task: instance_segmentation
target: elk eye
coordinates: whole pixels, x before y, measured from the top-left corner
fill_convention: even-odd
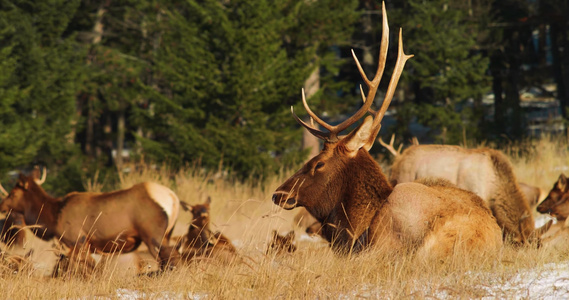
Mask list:
[[[315,170],[317,170],[323,167],[324,166],[324,162],[318,162],[315,167]]]

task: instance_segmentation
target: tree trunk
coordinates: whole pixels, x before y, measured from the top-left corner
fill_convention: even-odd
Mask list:
[[[116,143],[117,143],[116,147],[115,164],[118,171],[122,173],[123,158],[122,156],[124,147],[125,133],[125,110],[122,106],[118,112],[117,121],[117,136]]]
[[[87,118],[85,144],[85,152],[88,157],[93,158],[95,153],[94,153],[93,149],[94,145],[94,121],[93,104],[93,100],[91,96],[87,96]]]
[[[564,119],[568,119],[567,113],[567,109],[569,106],[569,78],[566,77],[569,76],[569,59],[567,58],[565,53],[569,46],[565,33],[568,29],[555,23],[551,24],[551,41],[554,76],[557,87],[557,97],[560,102],[561,112]]]
[[[515,30],[511,36],[511,46],[509,56],[509,66],[507,76],[506,89],[505,89],[508,117],[508,121],[512,124],[505,124],[510,126],[511,130],[510,132],[513,138],[518,138],[522,136],[522,112],[520,104],[520,97],[519,92],[521,68],[521,47],[520,32]]]
[[[95,95],[90,95],[86,97],[88,102],[87,107],[87,124],[86,133],[85,152],[88,157],[92,158],[96,155],[93,148],[95,147],[94,142],[94,120],[93,101],[95,101]],[[105,4],[101,4],[97,10],[95,23],[92,31],[93,37],[91,41],[92,48],[93,48],[100,43],[104,32],[103,18],[106,11],[105,8]],[[92,64],[92,60],[94,55],[90,55],[87,61],[87,65]],[[78,104],[78,110],[80,107]]]
[[[309,151],[308,160],[319,154],[320,150],[320,140],[309,132],[307,130],[303,130],[302,149],[310,149]],[[305,90],[307,99],[317,93],[320,88],[320,78],[319,67],[315,67],[313,71],[305,82]],[[309,116],[303,121],[310,123]],[[315,126],[318,127],[318,126],[315,122]]]

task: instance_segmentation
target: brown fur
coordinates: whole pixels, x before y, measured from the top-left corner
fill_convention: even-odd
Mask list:
[[[537,207],[537,211],[543,214],[549,214],[554,217],[559,221],[564,222],[569,215],[569,186],[567,178],[564,174],[561,174],[558,179],[554,184],[552,188],[547,196]]]
[[[541,188],[524,183],[518,181],[518,185],[525,198],[528,202],[528,204],[532,210],[536,207],[541,200],[544,193]]]
[[[196,259],[203,258],[212,258],[225,263],[229,263],[233,261],[237,258],[236,249],[228,238],[219,232],[212,232],[209,227],[210,223],[210,216],[209,212],[210,208],[211,198],[208,198],[205,203],[192,206],[191,210],[193,217],[192,221],[185,236],[176,238],[176,246],[180,251],[184,260],[189,262]]]
[[[323,131],[303,121],[293,113],[294,118],[311,133],[325,141],[322,151],[282,184],[273,194],[272,201],[286,210],[302,206],[322,224],[322,234],[335,252],[343,254],[355,253],[371,247],[396,254],[406,251],[416,251],[418,259],[425,260],[450,258],[457,254],[464,255],[483,256],[498,253],[502,243],[500,229],[488,209],[480,205],[476,195],[450,186],[445,182],[430,182],[431,186],[419,183],[404,183],[393,188],[377,163],[368,152],[373,145],[381,126],[381,121],[392,99],[399,76],[407,59],[413,57],[403,52],[401,38],[399,42],[397,60],[392,77],[381,108],[375,111],[371,108],[381,79],[387,51],[388,36],[385,6],[382,4],[383,30],[378,71],[370,81],[358,62],[358,67],[368,89],[367,95],[362,91],[364,105],[353,115],[346,120],[334,126],[327,124],[311,111],[304,96],[303,104],[311,118],[328,131]],[[372,113],[360,125],[345,137],[340,133],[368,113]]]
[[[6,217],[0,221],[0,241],[8,247],[16,246],[20,248],[24,246],[25,238],[26,234],[24,230],[25,224],[23,215],[19,213],[13,212],[9,212]]]
[[[294,245],[295,235],[294,229],[285,235],[280,235],[275,229],[272,233],[272,238],[267,247],[265,254],[270,255],[274,254],[277,255],[289,253],[292,253],[296,251],[296,246]]]
[[[557,220],[557,223],[551,225],[549,222],[550,226],[541,237],[541,243],[544,248],[551,248],[567,253],[569,250],[569,223],[566,218],[565,220]]]
[[[381,246],[390,251],[412,250],[416,249],[422,257],[445,258],[459,248],[471,254],[480,255],[497,252],[501,245],[501,234],[494,218],[475,194],[456,188],[446,181],[400,184],[393,189],[381,171],[379,166],[365,149],[361,149],[353,156],[348,153],[342,140],[335,144],[327,142],[321,153],[310,161],[277,189],[273,197],[274,202],[287,210],[302,205],[319,221],[323,224],[323,236],[330,242],[333,249],[341,253],[358,252],[372,245]]]
[[[449,180],[460,188],[471,191],[480,196],[492,211],[499,225],[504,230],[504,237],[510,237],[516,243],[523,243],[535,237],[535,227],[532,212],[527,200],[518,185],[509,160],[499,151],[487,148],[475,149],[468,149],[457,146],[445,145],[414,145],[405,150],[401,155],[396,157],[391,170],[390,183],[395,184],[413,181],[418,178],[429,177],[440,177]]]
[[[110,253],[118,251],[126,253],[136,250],[141,242],[145,243],[153,257],[159,258],[160,264],[162,269],[176,264],[179,256],[176,250],[168,245],[172,227],[168,229],[170,221],[168,215],[156,201],[161,200],[152,198],[157,192],[161,196],[168,197],[172,203],[172,216],[177,216],[179,205],[179,200],[173,192],[165,187],[154,183],[143,183],[135,185],[128,189],[107,193],[71,193],[60,199],[51,198],[32,178],[20,175],[19,181],[7,197],[0,205],[2,211],[10,210],[23,214],[26,224],[37,224],[41,229],[32,230],[35,235],[45,240],[56,238],[72,251],[69,255],[72,263],[76,257],[81,261],[81,251],[88,253],[97,252]],[[93,260],[87,254],[85,260]]]

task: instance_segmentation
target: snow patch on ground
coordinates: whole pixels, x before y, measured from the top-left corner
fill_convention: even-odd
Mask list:
[[[194,293],[190,292],[186,294],[177,293],[165,291],[156,293],[149,293],[121,288],[116,290],[116,298],[125,300],[152,299],[166,299],[164,300],[173,299],[182,299],[201,300],[209,297],[205,294]]]
[[[473,290],[477,290],[479,295],[474,298],[487,300],[496,299],[543,299],[547,300],[562,299],[569,299],[569,262],[555,264],[553,263],[545,265],[536,270],[532,269],[519,270],[517,274],[508,279],[496,278],[486,284],[469,287]],[[428,298],[432,297],[436,299],[453,299],[465,297],[460,292],[444,286],[432,286],[425,282],[417,282],[419,289],[412,293],[412,295],[421,295]],[[351,293],[338,295],[337,299],[372,298],[380,298],[385,297],[385,293],[381,289],[368,284],[364,284]]]
[[[496,284],[492,286],[484,287],[490,295],[483,299],[503,298],[506,294],[508,298],[521,299],[519,298],[540,299],[565,299],[569,298],[569,262],[565,262],[558,264],[549,264],[545,265],[539,270],[520,270],[518,274],[506,282]]]

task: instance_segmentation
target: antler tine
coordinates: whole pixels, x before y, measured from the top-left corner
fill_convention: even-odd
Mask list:
[[[42,185],[45,181],[47,176],[47,171],[45,166],[44,165],[42,175],[40,179],[38,180],[36,180],[36,182],[38,185]]]
[[[307,103],[305,93],[304,88],[302,88],[302,100],[304,107],[311,118],[313,119],[320,125],[331,132],[333,131],[334,128],[335,127],[328,124],[319,118],[309,107]]]
[[[389,145],[384,142],[380,136],[378,139],[379,143],[391,153],[396,157],[400,155],[401,147],[402,149],[402,143],[396,151],[394,147],[394,142],[395,134],[392,134],[391,139]]]
[[[9,194],[3,187],[0,182],[0,191],[4,196],[8,196]]]
[[[370,107],[372,105],[384,71],[387,58],[387,54],[389,46],[389,27],[388,22],[387,15],[384,2],[382,2],[382,31],[381,44],[379,54],[378,68],[374,77],[372,81],[368,80],[357,58],[352,49],[352,54],[355,60],[361,75],[369,89],[367,98],[361,86],[360,87],[361,94],[364,105],[369,104],[367,109],[371,114],[375,115],[378,113]]]
[[[328,133],[323,132],[313,127],[306,123],[295,114],[293,106],[291,106],[291,112],[296,121],[301,125],[307,129],[310,133],[319,138],[324,140],[328,140],[330,134]],[[311,118],[311,122],[313,125],[313,122]]]
[[[386,11],[384,2],[382,2],[382,23],[383,21],[381,44],[379,54],[378,68],[373,79],[370,81],[364,71],[355,53],[352,48],[352,55],[362,78],[369,89],[367,97],[365,97],[364,103],[356,113],[343,122],[333,127],[336,132],[336,134],[346,129],[366,114],[370,110],[382,77],[384,71],[387,58],[387,54],[389,43],[389,30]],[[362,98],[363,98],[365,94],[361,86],[360,87]]]
[[[374,115],[374,121],[372,125],[373,129],[381,126],[381,122],[391,102],[400,77],[402,73],[405,64],[407,60],[413,57],[415,55],[406,55],[403,50],[402,31],[400,28],[399,32],[399,36],[398,55],[395,67],[391,78],[389,84],[383,103],[379,110]]]

